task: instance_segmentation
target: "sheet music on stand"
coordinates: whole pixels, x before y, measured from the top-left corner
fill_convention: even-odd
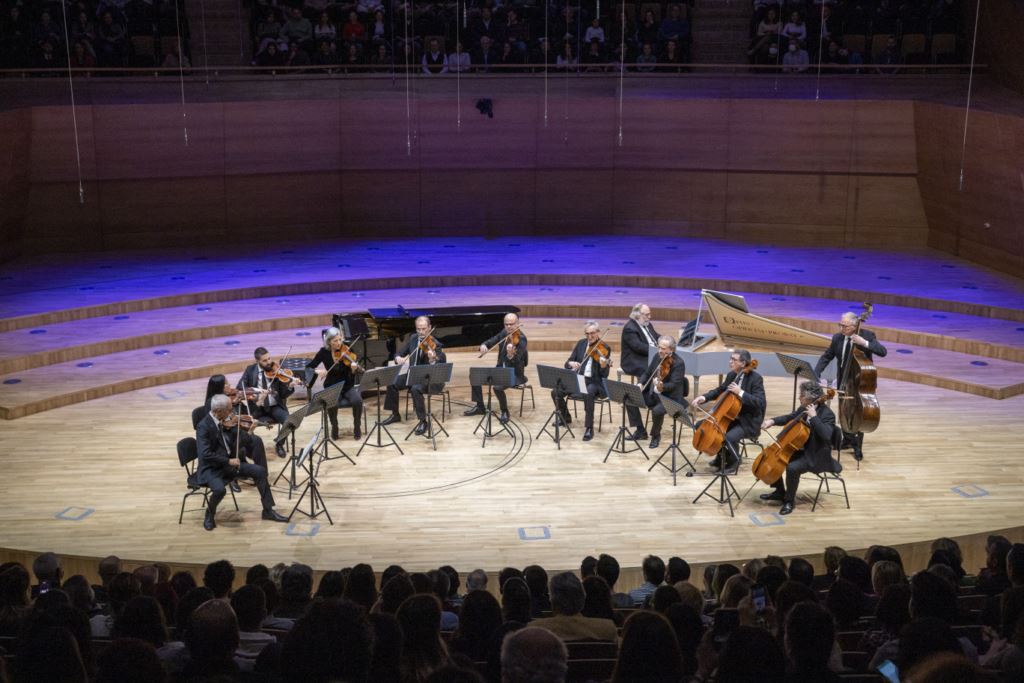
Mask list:
[[[818,378],[812,366],[806,361],[800,358],[781,353],[775,353],[776,356],[787,373],[792,375],[794,380],[793,391],[793,409],[795,410],[797,402],[799,378],[802,375],[808,380],[816,381]]]

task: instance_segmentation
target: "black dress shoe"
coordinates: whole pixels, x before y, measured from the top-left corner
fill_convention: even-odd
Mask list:
[[[214,515],[207,511],[205,517],[203,525],[205,530],[212,531],[216,526]]]
[[[567,411],[561,414],[562,425],[570,425],[572,421],[571,414]]]
[[[276,454],[279,458],[283,458],[287,457],[287,452],[283,442],[279,442],[275,444],[275,450]]]
[[[718,470],[721,466],[721,458],[718,456],[714,457],[709,463],[709,468]]]
[[[586,428],[583,435],[582,440],[584,441],[588,441],[592,440],[593,436],[593,428]]]
[[[855,447],[854,450],[854,459],[857,461],[862,461],[863,459],[863,453],[860,447]]]
[[[469,416],[484,415],[486,411],[483,405],[478,404],[468,410],[464,411],[463,416]]]
[[[417,425],[414,432],[417,436],[423,436],[427,431],[427,421],[421,420]]]
[[[232,491],[236,492],[237,493],[241,491],[241,488],[237,480],[232,480],[229,485]]]
[[[357,421],[354,426],[353,433],[353,439],[358,440],[362,437],[361,427],[360,423]]]
[[[508,411],[502,411],[499,418],[499,422],[502,424],[506,424],[509,422],[510,418]]]
[[[388,425],[401,422],[401,416],[397,413],[392,413],[390,416],[381,422],[382,425]]]
[[[775,490],[775,491],[768,493],[760,494],[759,499],[766,501],[784,501],[785,495],[782,491]]]
[[[660,435],[655,435],[651,437],[649,444],[649,448],[654,449],[658,448],[660,444]]]
[[[626,440],[636,441],[645,440],[649,438],[649,436],[646,431],[642,428],[637,428],[633,434],[627,434],[625,437]]]
[[[779,512],[780,515],[787,515],[793,512],[794,508],[793,502],[788,501],[784,503]]]
[[[332,425],[331,428],[331,439],[336,440],[339,438],[339,430],[337,425]]]
[[[263,520],[279,522],[283,523],[288,521],[288,517],[282,515],[271,508],[263,510],[261,517]]]

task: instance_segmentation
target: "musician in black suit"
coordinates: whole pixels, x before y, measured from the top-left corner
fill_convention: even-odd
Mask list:
[[[480,349],[481,354],[485,353],[497,344],[502,343],[502,347],[497,349],[496,367],[509,367],[514,369],[516,385],[526,384],[525,368],[528,363],[527,338],[520,329],[518,344],[511,344],[512,335],[519,327],[519,316],[514,313],[509,313],[503,318],[504,330],[481,344]],[[475,403],[474,407],[464,412],[465,416],[483,415],[485,410],[482,387],[478,385],[471,388],[472,399]],[[500,408],[500,422],[504,424],[509,421],[506,392],[503,387],[494,387],[493,390],[498,399]]]
[[[608,376],[611,363],[610,355],[601,354],[596,351],[601,334],[600,326],[594,321],[587,321],[584,330],[586,337],[578,341],[564,367],[575,371],[585,377],[586,393],[573,392],[571,397],[583,400],[585,411],[585,420],[583,440],[588,441],[593,438],[593,425],[595,401],[599,397],[607,397],[604,381]],[[571,417],[568,410],[565,397],[557,388],[550,394],[564,424],[571,424]],[[595,354],[598,358],[594,359]]]
[[[352,438],[361,439],[362,398],[356,382],[356,374],[363,371],[356,361],[348,364],[341,360],[335,361],[335,354],[340,354],[344,339],[342,333],[338,328],[330,327],[323,334],[324,343],[315,356],[306,364],[306,368],[313,369],[322,381],[325,389],[342,383],[341,398],[347,401],[351,406],[354,425]],[[327,410],[331,428],[331,439],[339,439],[338,418],[338,407]]]
[[[260,467],[268,469],[265,447],[263,440],[254,434],[252,429],[248,430],[242,428],[240,436],[240,454],[244,462],[247,458]],[[222,374],[215,374],[209,378],[204,405],[207,412],[211,409],[211,399],[217,395],[225,395],[229,389],[226,377]],[[230,397],[234,412],[240,412],[241,394],[238,393]],[[199,422],[206,415],[193,412],[193,429],[197,428]],[[231,486],[237,493],[241,489],[236,482],[232,480]],[[234,443],[234,428],[228,443]]]
[[[253,478],[260,494],[263,509],[262,519],[286,523],[288,519],[273,509],[274,501],[267,479],[267,469],[244,462],[234,456],[234,443],[228,440],[235,435],[225,432],[221,423],[231,414],[231,399],[224,394],[211,397],[211,410],[199,423],[196,429],[196,436],[198,459],[198,482],[209,487],[211,492],[208,502],[204,525],[205,530],[215,529],[216,508],[225,495],[227,483],[237,477]]]
[[[659,336],[651,323],[651,310],[646,303],[638,303],[632,309],[629,320],[622,329],[620,365],[621,370],[635,378],[641,376],[648,368],[649,351],[658,347]],[[648,438],[640,415],[640,408],[627,405],[626,410],[630,426],[635,429],[632,439],[639,440]]]
[[[663,395],[681,404],[688,393],[688,381],[686,377],[684,360],[675,355],[675,339],[666,335],[658,338],[658,354],[639,377],[638,383],[642,386],[646,385],[643,393],[646,405],[650,408],[652,417],[650,440],[649,447],[653,449],[660,445],[660,434],[666,411],[659,397]],[[667,366],[667,376],[661,380],[662,369]]]
[[[835,415],[826,403],[816,404],[823,398],[824,390],[819,384],[808,380],[800,385],[800,407],[791,414],[765,420],[761,426],[767,428],[776,425],[783,426],[804,413],[807,417],[810,428],[810,435],[803,448],[795,452],[786,468],[784,484],[782,476],[772,485],[776,491],[760,495],[761,500],[770,500],[784,502],[779,514],[786,515],[792,512],[801,474],[808,472],[841,472],[843,466],[831,456],[834,434],[838,428]]]
[[[431,329],[431,324],[428,316],[419,316],[415,322],[416,334],[412,335],[395,358],[396,365],[407,365],[411,367],[428,364],[446,363],[446,358],[441,343],[432,336],[427,340],[427,336]],[[387,387],[385,406],[392,414],[382,423],[386,425],[402,421],[399,411],[399,389],[408,388],[412,397],[414,408],[419,422],[415,430],[416,435],[423,435],[427,432],[426,411],[424,396],[429,387],[419,384],[407,387],[407,374],[402,373],[396,378],[395,383]],[[440,392],[443,388],[443,383],[432,383],[429,388],[430,393]]]
[[[706,402],[715,401],[724,391],[729,391],[740,397],[742,406],[739,414],[725,435],[726,444],[723,448],[725,455],[725,461],[723,466],[721,451],[710,463],[712,468],[720,468],[726,471],[738,465],[737,444],[742,438],[755,439],[759,436],[762,422],[766,408],[766,398],[762,376],[755,371],[741,372],[751,361],[751,356],[748,350],[738,349],[730,354],[729,364],[730,370],[720,386],[694,399],[692,405],[699,406]]]
[[[864,354],[867,360],[871,361],[874,355],[881,357],[887,356],[887,350],[877,339],[876,335],[869,330],[862,328],[857,332],[859,316],[852,312],[845,312],[839,322],[840,332],[833,335],[830,345],[816,363],[815,372],[819,377],[832,360],[836,358],[837,370],[837,381],[841,382],[855,346]],[[860,432],[854,434],[843,432],[843,446],[853,446],[855,460],[863,460],[862,448],[864,433]]]
[[[266,377],[268,373],[274,374],[276,364],[265,347],[259,347],[254,350],[255,363],[248,366],[244,371],[236,387],[237,389],[252,388],[259,392],[259,398],[254,401],[249,401],[249,412],[255,419],[273,424],[283,424],[288,418],[287,399],[295,390],[294,382],[285,382],[278,375],[272,379]],[[287,456],[283,443],[277,443],[276,448],[277,455],[282,458]]]

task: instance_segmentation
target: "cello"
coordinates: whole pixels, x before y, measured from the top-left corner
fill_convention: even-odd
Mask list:
[[[714,456],[720,451],[732,422],[739,414],[742,408],[742,399],[730,391],[724,391],[711,410],[707,411],[708,415],[694,431],[692,445],[699,452]],[[738,372],[732,382],[739,383],[741,374],[746,374],[758,367],[758,361],[754,358]]]
[[[867,357],[860,346],[851,342],[851,357],[846,362],[838,381],[839,397],[839,423],[843,432],[854,434],[860,432],[872,432],[877,429],[880,419],[880,406],[875,393],[877,389],[877,369]],[[865,301],[863,312],[858,316],[855,334],[859,334],[863,322],[872,314],[873,306]]]
[[[774,484],[783,474],[793,454],[805,445],[810,435],[811,428],[805,411],[801,411],[799,415],[790,420],[781,430],[777,438],[771,437],[774,442],[763,449],[755,459],[752,466],[752,472],[757,479],[769,485]],[[818,405],[830,401],[835,395],[835,390],[830,388],[813,404]]]

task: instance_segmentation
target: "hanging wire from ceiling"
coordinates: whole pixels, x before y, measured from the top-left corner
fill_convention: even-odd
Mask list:
[[[66,49],[67,59],[67,70],[73,125],[75,151],[77,172],[79,204],[84,206],[85,200],[85,196],[82,171],[79,132],[77,117],[77,110],[74,92],[73,76],[71,65],[70,49]],[[63,14],[63,23],[65,38],[65,47],[69,46],[69,35],[66,4],[61,2]]]
[[[981,1],[977,0],[970,63],[968,85],[965,108],[962,145],[959,174],[958,190],[963,193],[965,186],[965,165],[969,117],[972,104],[973,83],[975,68],[975,61],[980,14]]]
[[[178,0],[175,3],[175,14],[177,34],[177,58],[179,69],[179,81],[184,143],[186,147],[189,145],[189,139],[187,113],[183,72],[184,55],[182,43],[182,36],[180,14]]]

